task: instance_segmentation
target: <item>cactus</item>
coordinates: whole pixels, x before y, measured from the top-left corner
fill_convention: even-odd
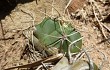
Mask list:
[[[70,43],[80,38],[81,38],[81,36],[79,32],[75,31],[75,29],[70,25],[72,24],[67,24],[67,23],[65,24],[58,20],[52,19],[48,17],[46,18],[39,24],[35,26],[36,28],[36,30],[34,32],[34,36],[39,40],[41,44],[48,48],[53,47],[59,48],[64,52],[68,52],[68,47]],[[71,53],[78,52],[80,51],[79,47],[80,49],[82,45],[82,40],[79,41],[75,43],[75,44],[71,46],[71,51],[70,49]]]

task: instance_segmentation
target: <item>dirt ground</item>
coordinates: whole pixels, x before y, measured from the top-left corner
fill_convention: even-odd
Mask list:
[[[38,1],[38,4],[36,4],[36,1],[33,1],[22,4],[21,3],[17,4],[17,6],[13,9],[9,15],[8,15],[3,19],[1,19],[2,27],[0,25],[0,70],[2,70],[2,69],[14,66],[23,65],[32,62],[30,58],[29,60],[27,56],[22,57],[24,58],[22,59],[21,60],[21,56],[23,52],[23,51],[25,48],[27,41],[27,40],[22,33],[24,32],[22,31],[36,24],[40,23],[45,16],[47,16],[44,14],[46,10],[46,12],[49,16],[53,16],[52,13],[52,5],[51,7],[52,0],[41,0],[43,1]],[[73,13],[72,20],[72,24],[81,34],[84,38],[83,39],[83,48],[88,48],[92,47],[93,50],[89,52],[90,56],[97,65],[100,66],[101,62],[103,62],[102,69],[103,70],[110,70],[110,49],[110,41],[108,41],[98,44],[100,42],[104,39],[103,35],[101,31],[97,21],[92,10],[92,6],[88,3],[83,7],[83,11],[82,9],[80,9],[76,12]],[[102,17],[105,18],[110,14],[110,2],[105,5],[104,1],[102,1],[96,0],[95,3],[99,9]],[[54,5],[53,5],[58,11],[61,15],[63,15],[64,9],[67,3],[67,1],[59,0],[55,0]],[[103,28],[105,34],[109,39],[110,37],[110,31],[109,31],[105,28]],[[110,22],[103,22],[103,24],[110,28]],[[39,60],[42,58],[39,53],[36,59]],[[54,12],[54,16],[58,16],[58,14],[55,10]],[[99,14],[97,14],[98,16],[99,17],[100,17]],[[96,12],[97,13],[97,9]]]

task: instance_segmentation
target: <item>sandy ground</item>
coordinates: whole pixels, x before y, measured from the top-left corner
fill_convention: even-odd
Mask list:
[[[41,22],[42,20],[45,16],[45,9],[47,14],[52,16],[52,5],[51,7],[52,0],[50,0],[45,2],[45,0],[42,0],[42,2],[38,1],[38,5],[37,6],[35,1],[33,1],[28,3],[22,4],[18,4],[15,8],[15,9],[11,11],[10,15],[8,15],[3,19],[1,21],[3,25],[4,35],[4,37],[3,36],[2,29],[0,26],[0,39],[4,38],[5,37],[7,39],[5,40],[0,40],[0,70],[6,68],[14,66],[23,65],[31,62],[26,55],[23,59],[20,59],[21,56],[25,47],[25,44],[27,40],[22,33],[23,31],[24,30],[31,26]],[[87,18],[88,18],[85,24],[84,18],[83,16],[81,19],[79,19],[73,18],[72,24],[81,34],[84,38],[83,39],[83,48],[87,47],[89,48],[91,47],[96,48],[89,52],[89,53],[94,62],[95,62],[98,66],[103,60],[105,54],[106,58],[102,67],[104,68],[101,70],[109,70],[110,68],[110,50],[110,43],[106,42],[100,44],[96,44],[99,42],[103,40],[102,34],[98,28],[97,29],[95,19],[86,15],[84,16]],[[65,1],[60,0],[56,0],[54,6],[59,12],[62,15],[67,2]],[[106,6],[102,6],[102,4],[98,3],[97,3],[102,13],[105,12],[109,12],[107,11],[103,11],[108,7]],[[88,8],[87,12],[90,14],[91,12],[89,13],[90,9],[91,9],[90,6],[87,6],[83,8]],[[106,34],[109,38],[110,35],[109,32],[106,31],[106,29],[104,29]],[[110,24],[108,23],[103,23],[106,25],[109,27],[110,27]],[[55,16],[57,16],[59,14],[54,11]],[[38,60],[42,58],[39,55],[37,58]],[[103,56],[101,53],[101,51],[104,54]],[[100,52],[96,50],[96,49],[100,50]],[[34,23],[31,21],[35,21]],[[31,14],[32,16],[32,17],[30,16]],[[102,8],[103,10],[101,10]],[[43,3],[44,2],[46,3]]]

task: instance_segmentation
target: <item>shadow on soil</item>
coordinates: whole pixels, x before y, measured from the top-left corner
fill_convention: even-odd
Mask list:
[[[21,3],[22,4],[32,2],[34,0],[0,0],[0,20],[4,19],[6,16],[10,14],[13,9],[18,5],[16,4],[20,4]]]

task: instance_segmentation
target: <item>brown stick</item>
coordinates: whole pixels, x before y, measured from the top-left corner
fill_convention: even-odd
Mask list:
[[[0,20],[1,26],[1,27],[3,39],[5,39],[5,35],[3,25],[1,21]],[[5,40],[4,43],[6,44]]]
[[[44,63],[48,62],[52,62],[57,61],[63,57],[63,54],[58,54],[53,56],[52,56],[48,58],[43,59],[33,63],[20,66],[13,67],[5,69],[6,70],[11,70],[17,68],[30,68],[38,66],[42,64],[42,61]]]

